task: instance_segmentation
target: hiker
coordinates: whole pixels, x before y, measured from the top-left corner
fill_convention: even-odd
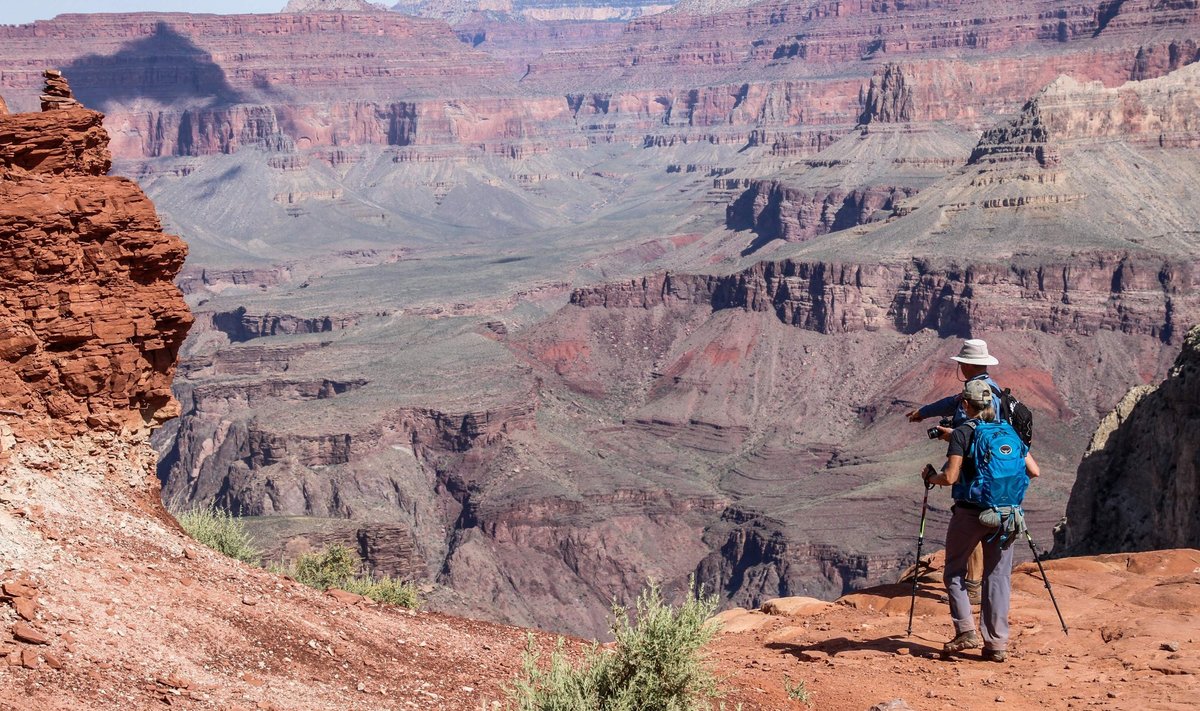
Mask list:
[[[1000,387],[989,375],[987,366],[1000,364],[998,360],[989,354],[986,341],[979,339],[966,339],[963,344],[958,355],[950,357],[959,364],[959,370],[965,382],[980,380],[987,383],[997,398],[1003,393]],[[910,422],[918,422],[931,417],[949,417],[952,421],[950,427],[938,426],[939,438],[947,442],[951,431],[967,420],[959,392],[908,412],[907,417]]]
[[[959,363],[959,371],[966,382],[977,380],[987,383],[998,398],[1002,389],[990,376],[987,369],[989,365],[996,365],[1000,362],[988,353],[987,343],[981,339],[966,339],[959,354],[950,358]],[[960,394],[957,393],[907,413],[910,422],[919,422],[930,417],[951,418],[951,427],[938,426],[939,438],[947,442],[951,432],[967,420]],[[966,585],[971,605],[979,605],[981,601],[981,584],[983,573],[983,551],[980,545],[971,554],[968,565]]]
[[[1011,543],[1024,525],[1019,512],[1012,513],[1013,520],[1001,520],[998,527],[986,525],[981,519],[981,513],[997,511],[967,499],[972,492],[971,484],[978,474],[975,459],[972,455],[979,423],[998,422],[995,406],[998,402],[987,382],[977,379],[965,382],[960,398],[967,420],[950,433],[946,462],[939,473],[929,464],[921,474],[927,484],[950,486],[955,500],[946,538],[944,579],[957,635],[943,647],[947,653],[983,647],[984,660],[1005,662],[1009,632],[1008,617],[1011,590],[1012,552]],[[983,549],[983,571],[981,611],[982,642],[977,634],[964,580],[968,559],[978,544]],[[1024,475],[1031,479],[1041,474],[1038,465],[1025,448]],[[1024,446],[1008,424],[1002,428],[1011,432],[1005,452]],[[1017,495],[1023,497],[1025,478]],[[1019,510],[1019,500],[1014,505]]]

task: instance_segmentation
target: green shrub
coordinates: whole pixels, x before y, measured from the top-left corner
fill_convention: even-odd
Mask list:
[[[341,587],[348,580],[355,576],[361,565],[359,557],[349,548],[343,545],[333,544],[318,552],[299,555],[290,575],[298,582],[322,590]]]
[[[246,563],[257,565],[262,552],[256,548],[241,519],[226,511],[210,507],[198,507],[183,511],[174,511],[173,515],[187,534],[195,540],[227,556]]]
[[[362,563],[356,553],[348,547],[338,544],[333,544],[318,552],[302,554],[292,566],[271,566],[271,571],[290,576],[298,582],[320,590],[336,588],[364,596],[378,602],[414,609],[420,606],[420,600],[415,584],[388,577],[375,578],[358,573]]]
[[[420,599],[415,583],[403,581],[388,577],[377,578],[359,577],[347,579],[341,588],[364,596],[377,602],[390,604],[414,610],[420,606]]]
[[[612,626],[615,642],[609,650],[595,645],[586,651],[578,666],[571,666],[560,642],[544,667],[531,637],[524,656],[522,676],[516,680],[510,694],[519,711],[689,711],[710,708],[708,700],[718,695],[715,678],[706,664],[703,649],[718,629],[710,620],[717,607],[717,599],[696,589],[694,583],[688,598],[678,609],[666,604],[657,585],[652,584],[640,594],[635,603],[635,621],[631,621],[627,608],[614,604]]]
[[[522,676],[515,681],[510,693],[519,711],[590,711],[605,708],[601,699],[601,689],[608,674],[610,652],[606,652],[596,645],[590,648],[578,668],[572,666],[567,658],[560,638],[545,667],[540,663],[541,655],[532,634],[529,634],[523,658]]]

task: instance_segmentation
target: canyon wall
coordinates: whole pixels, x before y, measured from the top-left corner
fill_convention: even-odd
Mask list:
[[[0,87],[27,108],[35,100],[39,68],[59,65],[75,83],[86,103],[105,109],[117,157],[195,156],[255,148],[277,151],[354,145],[451,146],[488,155],[530,155],[554,149],[615,141],[660,146],[688,142],[798,145],[872,121],[941,120],[976,127],[988,117],[1011,110],[1061,73],[1110,85],[1162,75],[1196,60],[1198,50],[1188,28],[1199,12],[1183,5],[1168,12],[1117,2],[1105,12],[1052,0],[1032,0],[1012,6],[966,0],[910,7],[879,4],[768,2],[706,14],[674,12],[636,20],[615,32],[609,23],[517,23],[474,19],[454,30],[442,22],[384,12],[313,11],[275,15],[68,15],[31,25],[0,27],[6,69]],[[240,42],[254,36],[256,53],[242,52]]]
[[[1080,466],[1062,526],[1056,530],[1054,554],[1059,555],[1200,547],[1200,391],[1200,327],[1192,329],[1182,341],[1182,349],[1168,375],[1160,384],[1132,389],[1099,424]]]
[[[916,259],[904,264],[825,263],[790,260],[760,263],[742,272],[722,276],[666,273],[622,283],[580,289],[572,294],[571,303],[580,307],[645,308],[679,303],[772,312],[784,323],[826,334],[893,329],[907,334],[929,328],[945,336],[971,337],[971,333],[988,330],[1031,330],[1059,334],[1115,330],[1176,343],[1188,326],[1200,322],[1200,266],[1195,262],[1126,254],[1092,254],[1085,260],[1064,262],[948,265]]]
[[[407,14],[439,18],[455,24],[470,20],[474,17],[483,16],[489,19],[499,18],[510,24],[518,24],[513,20],[526,20],[556,22],[568,21],[609,22],[634,18],[666,11],[674,4],[663,0],[592,0],[583,2],[562,0],[402,0],[392,6],[393,10]]]
[[[0,408],[9,427],[20,436],[32,438],[99,430],[137,430],[158,425],[180,412],[170,390],[177,356],[192,318],[173,279],[182,266],[187,250],[180,238],[163,233],[154,207],[133,181],[107,175],[110,159],[102,115],[78,105],[67,96],[52,97],[44,113],[0,115],[0,382]],[[62,94],[66,88],[56,76],[49,77]]]

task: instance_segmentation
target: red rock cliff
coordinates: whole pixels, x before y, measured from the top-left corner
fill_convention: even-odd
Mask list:
[[[49,71],[44,112],[0,115],[0,420],[13,436],[31,438],[76,433],[85,429],[119,431],[152,427],[178,413],[170,388],[178,351],[193,320],[173,280],[184,262],[186,247],[178,237],[164,233],[152,203],[131,180],[106,175],[111,163],[102,114],[77,105],[60,77]]]

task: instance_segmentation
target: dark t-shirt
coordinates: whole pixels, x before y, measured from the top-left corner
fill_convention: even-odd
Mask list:
[[[974,429],[970,424],[964,423],[952,431],[946,457],[954,455],[961,456],[963,461],[959,476],[960,481],[968,482],[974,479],[977,474],[973,457],[970,456],[970,446],[974,433]]]

